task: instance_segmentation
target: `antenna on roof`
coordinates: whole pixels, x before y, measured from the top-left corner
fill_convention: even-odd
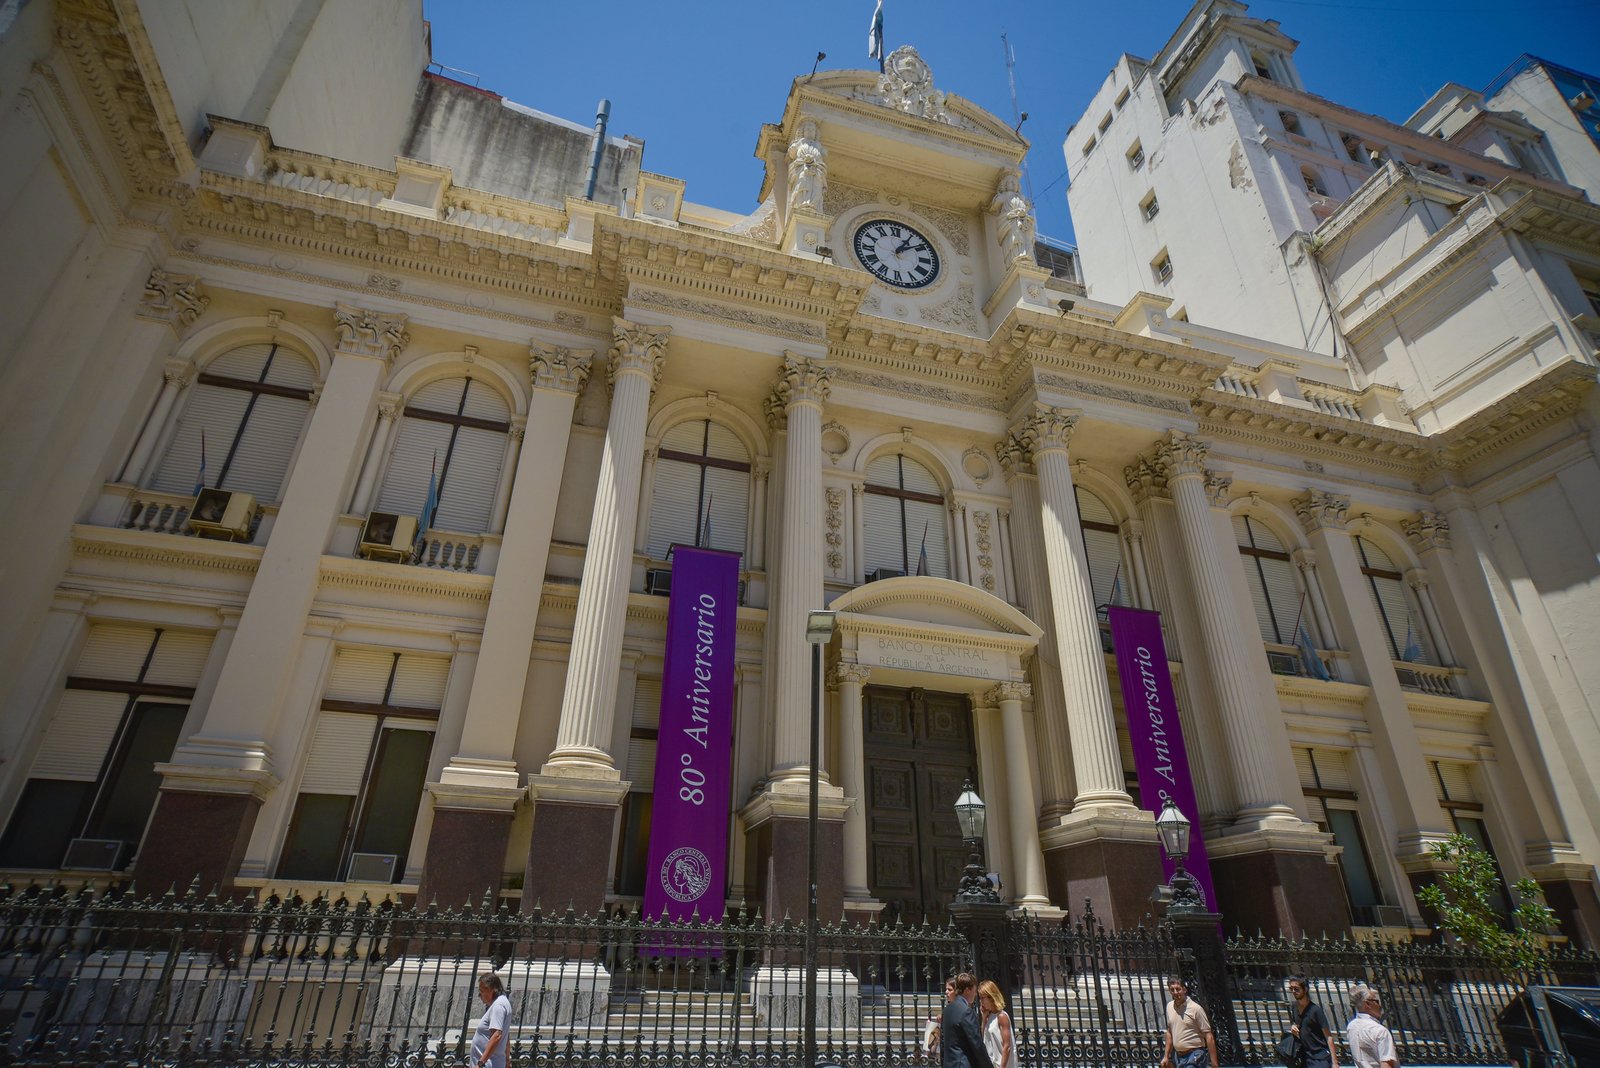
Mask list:
[[[1013,106],[1014,132],[1020,133],[1020,127],[1027,117],[1026,113],[1020,111],[1015,76],[1015,55],[1006,33],[1001,33],[1004,54],[1011,100]],[[1031,203],[1033,196],[1026,158],[1021,163],[1021,169],[1024,192]]]

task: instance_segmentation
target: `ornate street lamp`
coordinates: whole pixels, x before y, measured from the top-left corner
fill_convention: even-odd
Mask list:
[[[822,651],[835,631],[837,612],[817,610],[808,614],[805,636],[812,648],[808,831],[808,906],[805,939],[804,1034],[804,1068],[815,1068],[817,1061],[816,1027],[818,948],[818,801],[819,787]]]
[[[954,806],[963,837],[970,849],[969,860],[964,870],[955,898],[957,902],[984,902],[997,903],[1001,900],[984,870],[980,851],[986,825],[986,807],[969,779],[965,781]]]
[[[1155,821],[1163,851],[1174,862],[1174,872],[1168,883],[1162,890],[1162,895],[1168,903],[1167,911],[1168,915],[1204,912],[1207,906],[1197,880],[1185,871],[1183,862],[1189,851],[1191,824],[1169,797]]]

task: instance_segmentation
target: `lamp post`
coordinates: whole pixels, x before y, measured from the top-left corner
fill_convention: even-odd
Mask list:
[[[831,640],[836,624],[837,612],[818,610],[808,614],[805,636],[812,649],[808,819],[808,881],[809,885],[805,945],[804,1026],[803,1038],[804,1052],[803,1068],[815,1068],[817,1061],[816,1027],[818,947],[818,809],[820,746],[822,649]]]
[[[986,807],[969,779],[964,781],[962,791],[954,805],[963,837],[971,852],[956,894],[956,902],[978,902],[999,903],[1000,899],[982,865],[980,852],[986,824]]]
[[[1169,797],[1155,821],[1163,852],[1174,862],[1174,873],[1162,891],[1168,903],[1167,912],[1168,916],[1201,913],[1206,912],[1206,902],[1197,880],[1184,869],[1183,862],[1189,851],[1191,824]]]

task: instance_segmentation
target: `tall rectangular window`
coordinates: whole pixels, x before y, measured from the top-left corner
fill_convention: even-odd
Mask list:
[[[1472,840],[1479,849],[1494,859],[1495,881],[1489,904],[1504,923],[1509,923],[1511,908],[1507,885],[1484,820],[1484,807],[1474,781],[1471,765],[1446,761],[1432,761],[1430,764],[1440,805],[1450,817],[1454,830]]]
[[[1320,829],[1331,834],[1341,850],[1339,868],[1353,922],[1363,927],[1378,924],[1377,909],[1387,903],[1376,879],[1359,815],[1358,797],[1350,774],[1347,754],[1336,750],[1305,747],[1293,751],[1300,781],[1310,814]]]

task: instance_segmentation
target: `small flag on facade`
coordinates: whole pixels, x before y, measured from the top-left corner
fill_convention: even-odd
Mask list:
[[[929,524],[925,523],[925,527],[919,552],[918,562],[916,568],[915,575],[920,576],[927,576],[929,572],[928,558],[926,548],[926,542]]]
[[[1407,624],[1406,640],[1401,655],[1402,661],[1409,663],[1418,661],[1422,658],[1423,652],[1410,620],[1408,617]]]
[[[1317,652],[1305,627],[1302,625],[1298,627],[1297,643],[1307,676],[1324,681],[1331,680],[1325,665]]]
[[[417,544],[420,550],[437,507],[437,474],[438,460],[436,450],[433,455],[433,459],[428,488],[417,536]]]
[[[712,504],[714,497],[714,493],[708,495],[704,518],[697,533],[696,547],[710,547],[712,534],[711,513]]]
[[[878,60],[881,73],[884,68],[883,6],[883,0],[878,0],[875,9],[869,31],[869,57]]]
[[[194,493],[197,497],[205,487],[206,475],[206,441],[204,427],[200,433],[200,456]]]

